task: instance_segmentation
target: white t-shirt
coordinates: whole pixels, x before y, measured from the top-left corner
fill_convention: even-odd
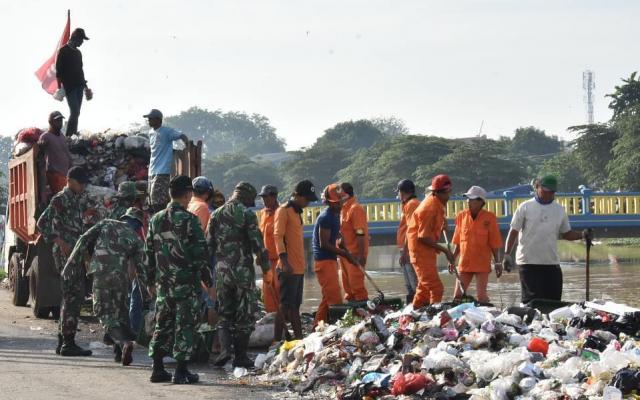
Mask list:
[[[557,241],[561,235],[571,230],[567,214],[562,206],[554,201],[550,204],[546,205],[541,204],[534,198],[521,204],[514,213],[511,224],[512,229],[519,231],[518,246],[516,256],[516,263],[520,265],[525,264],[555,265],[559,264],[557,249]]]

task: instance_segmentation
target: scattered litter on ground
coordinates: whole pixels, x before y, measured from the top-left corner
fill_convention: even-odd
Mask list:
[[[349,312],[334,325],[320,324],[315,331],[303,339],[278,343],[256,358],[256,380],[271,384],[280,383],[289,390],[284,397],[294,392],[304,398],[370,399],[417,398],[492,400],[521,399],[596,398],[615,399],[640,391],[640,310],[610,303],[580,303],[554,310],[548,315],[526,307],[512,307],[506,310],[469,303],[457,305],[437,305],[416,311],[410,306],[400,310],[360,310]]]

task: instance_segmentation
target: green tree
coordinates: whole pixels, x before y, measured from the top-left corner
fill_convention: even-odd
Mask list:
[[[577,135],[577,138],[570,143],[573,148],[573,154],[578,166],[585,178],[587,186],[605,189],[611,189],[611,184],[607,169],[609,164],[613,158],[613,148],[614,144],[618,138],[619,134],[615,126],[609,122],[605,124],[594,124],[569,127],[568,130]]]
[[[515,134],[511,142],[511,150],[518,154],[533,156],[551,156],[562,151],[563,146],[556,136],[547,136],[544,130],[543,130],[530,126],[516,129]]]
[[[297,182],[304,179],[308,179],[312,181],[319,191],[325,186],[337,180],[336,173],[347,165],[349,161],[350,152],[335,143],[327,142],[329,143],[322,142],[322,144],[317,143],[311,148],[304,151],[297,152],[294,158],[284,163],[281,168],[286,190],[291,191]]]
[[[623,114],[619,115],[615,121],[616,128],[619,132],[619,136],[614,145],[612,150],[613,154],[613,159],[609,162],[608,167],[609,179],[614,187],[623,190],[640,190],[640,152],[637,150],[640,149],[640,104],[627,109]]]
[[[434,163],[452,151],[453,142],[447,139],[431,136],[404,135],[393,137],[378,143],[370,148],[360,150],[356,155],[350,165],[338,172],[338,176],[341,181],[350,181],[363,197],[393,197],[397,182],[402,179],[411,178],[416,169],[420,166]],[[425,182],[417,182],[419,187],[423,186]]]
[[[448,174],[452,179],[455,193],[464,193],[470,186],[475,185],[481,186],[488,191],[511,186],[526,181],[528,175],[526,169],[517,161],[503,158],[502,153],[497,150],[497,142],[490,140],[485,140],[459,146],[451,153],[432,165],[424,165],[418,168],[414,175],[417,182],[429,182],[433,176],[440,174]]]
[[[580,185],[588,185],[588,182],[582,173],[579,167],[579,162],[575,152],[568,152],[559,154],[550,159],[545,161],[538,172],[538,176],[553,175],[557,177],[559,185],[558,190],[562,192],[577,192]]]
[[[353,154],[360,149],[369,147],[388,136],[383,133],[369,120],[357,120],[338,123],[333,127],[326,130],[324,135],[317,139],[313,147],[321,146],[327,146],[333,144]]]
[[[402,119],[392,116],[390,117],[378,117],[370,119],[373,125],[385,135],[388,136],[396,136],[405,135],[409,134],[409,130],[405,123]]]
[[[252,156],[258,154],[284,152],[284,140],[276,135],[275,129],[267,118],[259,114],[253,114],[249,115],[243,112],[228,112],[224,113],[220,110],[212,111],[196,107],[192,107],[178,115],[166,117],[166,124],[182,131],[193,140],[203,140],[205,157],[209,158],[224,153],[240,153]]]
[[[613,110],[613,118],[614,120],[625,113],[625,112],[630,110],[634,112],[638,111],[636,105],[640,104],[640,80],[637,76],[637,72],[633,72],[628,79],[622,79],[624,85],[615,86],[613,93],[605,95],[612,99],[608,107]]]
[[[225,190],[225,194],[231,192],[237,183],[241,181],[250,182],[258,191],[264,185],[269,184],[274,185],[281,190],[283,189],[283,183],[276,168],[271,164],[267,162],[252,162],[239,165],[229,169],[224,174],[224,180],[223,187]]]

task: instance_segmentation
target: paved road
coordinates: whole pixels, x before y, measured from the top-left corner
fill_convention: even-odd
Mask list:
[[[155,399],[248,399],[296,398],[285,395],[281,387],[271,388],[248,381],[237,381],[224,371],[207,366],[196,366],[192,369],[201,374],[201,384],[195,385],[150,384],[149,380],[151,360],[145,354],[146,349],[137,348],[134,354],[134,363],[128,367],[123,367],[113,362],[111,348],[100,347],[93,350],[95,356],[83,358],[66,358],[55,355],[56,335],[56,323],[51,320],[40,320],[33,317],[30,308],[11,306],[10,293],[4,289],[0,289],[0,399],[113,399],[127,398],[132,400]],[[81,322],[78,342],[83,346],[98,347],[103,333],[98,324]],[[174,364],[168,364],[170,370]]]

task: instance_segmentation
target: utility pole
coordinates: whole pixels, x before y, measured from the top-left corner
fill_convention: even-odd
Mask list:
[[[594,124],[594,100],[595,78],[595,73],[591,70],[585,70],[583,73],[583,87],[585,94],[584,99],[586,107],[587,115],[587,124]]]

